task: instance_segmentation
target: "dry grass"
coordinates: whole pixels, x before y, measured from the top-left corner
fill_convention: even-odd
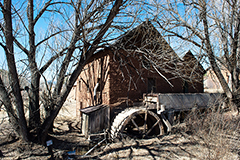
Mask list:
[[[221,107],[214,107],[210,108],[202,113],[195,111],[191,112],[185,120],[186,125],[184,129],[186,133],[190,133],[195,140],[195,142],[199,144],[205,148],[201,154],[195,155],[200,159],[209,159],[213,160],[226,159],[232,159],[233,155],[238,155],[238,160],[240,153],[240,148],[239,150],[240,142],[240,116],[234,117],[232,116],[231,112],[222,112]]]
[[[190,160],[203,160],[207,159],[216,160],[222,159],[223,160],[228,160],[240,159],[240,117],[232,117],[231,113],[225,112],[223,114],[219,107],[214,107],[204,112],[192,111],[183,122],[175,126],[171,134],[149,139],[132,139],[128,137],[115,143],[110,143],[100,146],[91,153],[88,158],[93,159],[139,159],[168,160],[173,159]],[[13,131],[5,118],[4,123],[0,123],[0,149],[3,153],[5,157],[0,157],[0,159],[47,159],[49,158],[48,152],[46,147],[31,143],[29,144],[23,144],[12,136]],[[56,120],[54,133],[51,136],[54,142],[53,150],[55,157],[62,157],[63,154],[70,150],[74,150],[76,147],[85,150],[89,143],[80,132],[80,127],[76,120],[61,117]],[[85,159],[80,157],[74,159]],[[65,159],[63,158],[55,158],[58,159]]]

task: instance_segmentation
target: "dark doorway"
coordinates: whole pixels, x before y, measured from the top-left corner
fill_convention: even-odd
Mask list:
[[[155,79],[153,78],[148,78],[148,93],[156,93],[156,86]]]

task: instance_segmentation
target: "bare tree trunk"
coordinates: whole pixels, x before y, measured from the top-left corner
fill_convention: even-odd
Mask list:
[[[7,63],[8,63],[9,75],[9,81],[12,89],[14,101],[14,105],[16,105],[17,115],[19,119],[18,120],[20,121],[18,121],[20,129],[20,135],[23,141],[28,141],[28,133],[26,120],[24,114],[23,101],[20,89],[19,81],[15,63],[14,53],[13,46],[13,41],[14,39],[12,33],[13,29],[12,28],[12,24],[11,5],[11,0],[4,0],[5,12],[4,10],[5,29],[6,47],[7,49],[5,53],[6,53]]]
[[[31,74],[31,87],[29,91],[29,127],[32,128],[37,128],[40,124],[40,119],[39,100],[39,89],[40,75],[37,67],[35,55],[36,55],[35,39],[34,26],[34,21],[33,14],[34,16],[33,5],[33,0],[29,0],[28,3],[28,21],[29,37],[30,51],[28,52],[28,56],[29,66]]]
[[[29,127],[32,128],[37,128],[40,124],[40,117],[39,100],[39,86],[40,76],[37,72],[36,74],[37,71],[34,73],[31,72],[32,76],[31,77],[31,87],[29,91]]]
[[[7,112],[9,119],[11,125],[12,123],[12,125],[14,129],[20,137],[21,132],[20,134],[20,129],[18,125],[18,118],[14,111],[11,101],[11,100],[7,91],[0,76],[0,97],[2,97],[2,102]]]
[[[204,0],[200,1],[200,5],[202,5],[202,12],[201,10],[203,24],[204,26],[205,41],[208,57],[210,61],[210,63],[214,72],[218,78],[219,81],[228,99],[230,107],[232,111],[238,113],[237,105],[234,103],[233,98],[234,98],[232,93],[221,72],[221,71],[216,62],[216,59],[213,52],[209,36],[209,31],[207,17],[207,11],[206,2],[207,1]]]
[[[119,8],[123,5],[123,0],[116,0],[109,14],[105,23],[102,27],[98,34],[96,36],[94,41],[91,46],[84,55],[82,55],[80,60],[77,66],[73,72],[70,78],[69,82],[63,90],[59,97],[55,99],[56,105],[50,117],[47,117],[43,124],[42,123],[41,129],[38,135],[38,139],[41,144],[44,144],[48,134],[48,130],[50,127],[52,123],[58,114],[63,104],[66,100],[74,84],[81,72],[86,63],[96,50],[102,38],[107,31],[111,25],[111,24],[118,13],[119,12]]]
[[[35,6],[35,1],[31,0],[15,3],[10,0],[4,0],[4,5],[0,3],[1,11],[5,20],[0,26],[0,33],[2,38],[6,38],[0,44],[5,51],[7,59],[9,72],[10,85],[9,89],[0,80],[0,85],[1,103],[4,99],[4,105],[9,115],[11,123],[15,126],[15,129],[24,141],[28,141],[28,134],[37,134],[39,141],[44,144],[48,133],[52,128],[53,123],[74,84],[86,63],[95,52],[99,48],[103,46],[114,39],[109,39],[110,35],[117,36],[116,31],[107,33],[111,35],[106,34],[110,27],[121,32],[132,26],[134,22],[123,29],[115,26],[116,25],[123,26],[122,19],[117,19],[116,24],[113,20],[119,12],[120,8],[124,10],[123,16],[125,17],[126,8],[132,6],[131,1],[115,0],[111,1],[107,0],[102,0],[84,1],[79,0],[75,1],[56,1],[48,0],[39,6]],[[49,114],[41,123],[40,112],[40,106],[43,96],[40,97],[40,78],[44,78],[46,87],[48,91],[47,100],[43,99],[44,106],[49,110]],[[29,129],[27,125],[24,109],[24,103],[20,87],[24,87],[28,91],[29,123]],[[37,22],[42,18],[45,13],[51,11],[51,17],[46,18],[46,27],[41,28],[46,31],[44,34],[38,33],[36,29],[43,26]],[[20,86],[20,80],[22,80],[17,71],[18,64],[25,65],[26,68],[19,68],[19,73],[21,72],[26,75],[31,75],[23,78],[31,82],[25,86]],[[48,88],[47,80],[49,71],[53,71],[57,75],[52,75],[52,80],[57,81],[54,86],[55,88],[53,91]],[[14,55],[14,46],[21,51],[16,61]],[[69,22],[74,14],[76,19]],[[28,36],[28,42],[23,41]],[[26,63],[25,55],[28,58]],[[131,16],[132,11],[129,11]],[[56,21],[61,23],[55,23]]]

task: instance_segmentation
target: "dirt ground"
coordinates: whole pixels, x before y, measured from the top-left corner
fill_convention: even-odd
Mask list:
[[[104,142],[87,155],[82,156],[97,143],[91,143],[81,134],[81,125],[75,115],[75,108],[70,105],[73,102],[65,103],[64,109],[60,113],[55,122],[54,134],[50,134],[53,144],[53,154],[56,159],[137,159],[170,160],[174,159],[181,160],[216,159],[231,160],[240,159],[240,149],[236,149],[239,145],[239,137],[235,137],[235,141],[230,145],[236,145],[234,150],[230,148],[227,148],[213,144],[206,143],[206,140],[202,139],[199,137],[191,134],[191,132],[187,132],[183,129],[185,124],[180,124],[174,128],[172,133],[167,135],[150,139],[132,139],[128,137],[113,142],[109,140]],[[27,160],[47,160],[51,157],[48,153],[48,148],[34,143],[28,143],[26,144],[17,139],[7,120],[6,114],[2,111],[0,111],[1,116],[0,123],[0,149],[3,155],[0,159],[7,160],[18,160],[22,159]]]

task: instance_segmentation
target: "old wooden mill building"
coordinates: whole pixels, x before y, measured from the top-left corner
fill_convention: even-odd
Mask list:
[[[143,100],[143,93],[203,93],[203,75],[205,71],[195,58],[191,52],[187,52],[183,58],[179,58],[178,56],[157,30],[148,20],[120,37],[114,44],[99,51],[89,60],[83,71],[77,80],[76,95],[78,116],[83,118],[83,126],[82,130],[85,135],[98,132],[110,126],[115,116],[115,111],[120,108],[120,110],[125,107],[133,107],[140,104]]]

